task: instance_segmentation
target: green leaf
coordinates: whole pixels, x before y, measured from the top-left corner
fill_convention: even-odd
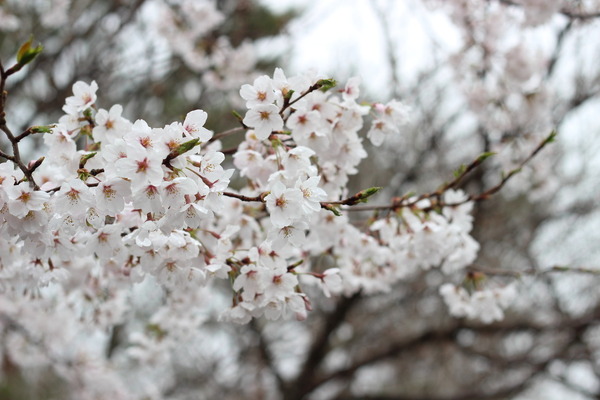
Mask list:
[[[241,122],[243,119],[243,118],[237,111],[233,110],[232,109],[232,113],[236,118],[237,119]]]
[[[153,336],[160,341],[161,340],[167,335],[167,331],[162,328],[159,324],[155,323],[151,323],[147,325],[146,326],[146,331],[149,335]]]
[[[171,154],[174,156],[173,158],[183,154],[189,151],[199,143],[201,141],[197,138],[188,141],[181,144],[176,148],[172,150]]]
[[[290,271],[295,273],[294,269],[305,262],[304,261],[303,259],[300,260],[292,264],[287,267],[287,271],[290,272]]]
[[[479,164],[486,160],[488,158],[496,154],[495,152],[485,152],[478,156],[477,161],[476,159],[477,164]]]
[[[284,96],[284,100],[285,100],[289,101],[294,93],[296,91],[292,90],[288,90],[285,94]]]
[[[382,189],[382,187],[370,187],[372,188],[365,189],[357,193],[358,201],[358,202],[365,203],[367,202],[369,197],[373,195]]]
[[[19,49],[17,55],[17,62],[20,66],[24,66],[30,62],[43,50],[43,46],[39,45],[33,48],[31,47],[33,42],[33,36],[31,36],[29,40],[22,45]]]
[[[81,169],[85,167],[85,165],[89,159],[93,158],[97,153],[98,152],[90,152],[92,153],[88,153],[81,156],[79,164],[79,168]]]
[[[324,204],[323,207],[325,209],[332,212],[333,214],[337,216],[341,216],[342,215],[338,209],[338,208],[333,205],[329,204]]]
[[[556,130],[552,130],[552,131],[544,141],[544,145],[546,144],[555,142],[556,139],[555,139],[558,133]]]
[[[325,92],[329,90],[337,85],[337,82],[333,79],[329,78],[331,79],[322,79],[316,82],[315,86],[316,88],[321,90],[321,91]]]
[[[30,36],[30,39],[26,42],[21,45],[19,49],[16,57],[19,64],[21,64],[22,59],[29,50],[33,41],[33,36]]]
[[[52,131],[53,126],[33,126],[30,128],[32,133],[51,133]]]
[[[465,164],[461,164],[461,165],[458,169],[453,172],[454,177],[457,178],[463,174],[466,170],[466,166]]]
[[[521,172],[522,170],[522,168],[517,168],[515,169],[514,169],[510,171],[509,172],[508,177],[510,177]]]
[[[93,119],[93,112],[91,108],[87,108],[87,109],[83,111],[84,118],[85,117],[89,119]]]
[[[93,139],[92,130],[92,129],[91,125],[86,125],[82,127],[81,128],[79,132],[79,136],[82,137],[86,136],[90,138],[91,139]]]

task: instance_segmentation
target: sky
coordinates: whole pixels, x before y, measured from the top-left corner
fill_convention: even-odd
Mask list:
[[[403,79],[411,79],[418,70],[431,63],[431,37],[444,48],[452,48],[453,43],[458,43],[457,33],[446,17],[439,13],[427,12],[420,1],[408,0],[404,1],[384,0],[348,0],[344,1],[328,0],[315,1],[303,0],[260,0],[276,11],[284,11],[292,7],[303,10],[302,16],[291,24],[288,29],[291,41],[280,45],[292,44],[293,48],[288,58],[289,70],[295,73],[312,68],[323,74],[336,77],[341,80],[353,75],[360,75],[372,93],[378,97],[389,97],[391,76],[388,59],[384,23],[389,26],[389,33],[394,44],[401,49],[398,55],[398,63]],[[386,16],[383,22],[377,12],[378,8]]]

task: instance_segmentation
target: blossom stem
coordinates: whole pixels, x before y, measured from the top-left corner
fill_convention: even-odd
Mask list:
[[[14,135],[6,123],[5,112],[5,107],[7,95],[7,91],[5,89],[6,78],[11,74],[11,70],[5,71],[3,66],[0,62],[0,130],[3,131],[6,136],[11,143],[12,147],[13,155],[8,157],[3,152],[1,156],[15,163],[23,173],[27,180],[32,184],[34,189],[38,191],[39,187],[32,176],[33,171],[24,164],[21,158],[18,144],[20,139]]]
[[[241,201],[250,202],[265,202],[264,198],[268,193],[269,192],[263,193],[259,195],[254,197],[246,196],[231,192],[223,192],[223,195],[241,200]]]
[[[282,117],[285,110],[309,94],[323,87],[321,81],[319,81],[311,86],[303,93],[297,98],[292,101],[289,101],[289,98],[286,98],[282,107],[279,113]]]
[[[211,143],[217,140],[233,135],[233,134],[247,130],[247,128],[243,127],[235,127],[216,134],[210,139],[209,139],[207,143]]]
[[[14,157],[7,154],[1,151],[0,152],[0,157],[7,159],[5,160],[13,161],[13,162],[15,161]]]

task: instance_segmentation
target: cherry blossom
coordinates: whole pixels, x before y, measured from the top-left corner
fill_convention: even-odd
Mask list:
[[[117,160],[115,166],[120,177],[129,179],[132,183],[132,188],[136,190],[140,189],[148,183],[156,186],[160,185],[163,179],[164,173],[162,169],[162,160],[159,155],[152,151],[148,151],[141,146],[137,147],[132,146],[127,149],[127,157]]]
[[[305,214],[310,214],[314,212],[318,212],[320,210],[321,206],[320,202],[325,201],[327,196],[326,192],[318,186],[320,180],[320,176],[313,176],[304,181],[300,179],[296,182],[296,188],[300,189],[303,196],[302,207]]]
[[[97,98],[96,93],[98,86],[94,80],[90,85],[80,81],[74,84],[72,88],[73,90],[73,96],[67,98],[65,102],[66,102],[64,109],[67,113],[75,111],[80,112],[85,110],[95,103]]]
[[[95,119],[97,124],[93,129],[93,134],[95,141],[100,142],[109,143],[122,136],[122,134],[130,129],[130,122],[122,117],[123,109],[121,105],[117,104],[111,107],[109,111],[102,109],[98,110]]]
[[[240,95],[246,102],[246,106],[249,108],[259,105],[272,104],[275,98],[272,81],[268,76],[266,75],[256,78],[253,85],[246,84],[241,86]]]
[[[22,182],[17,185],[3,188],[6,192],[7,203],[8,207],[8,212],[12,215],[19,218],[25,217],[29,211],[38,211],[42,210],[44,203],[50,199],[50,195],[48,193],[40,191],[34,191],[27,182]]]
[[[84,214],[87,210],[87,208],[93,204],[93,196],[89,187],[79,179],[74,179],[63,183],[60,188],[55,197],[55,209],[58,214],[66,214],[76,216]]]
[[[516,295],[516,290],[513,284],[503,287],[492,289],[477,290],[470,294],[463,288],[454,286],[453,284],[448,283],[440,286],[440,292],[449,308],[452,315],[459,317],[466,317],[474,319],[478,319],[487,324],[503,319],[504,315],[504,311],[514,299]]]
[[[274,226],[281,228],[290,225],[302,216],[302,203],[303,195],[301,190],[296,188],[286,188],[284,184],[280,182],[276,182],[273,186],[269,195],[265,196],[266,206],[270,213],[271,221]]]
[[[283,129],[283,120],[279,114],[279,109],[273,104],[261,104],[255,106],[248,110],[242,122],[249,127],[254,128],[256,135],[259,140],[264,140],[268,138],[273,131],[277,131]]]
[[[212,136],[212,132],[207,129],[203,127],[206,122],[207,117],[207,113],[202,110],[194,110],[187,114],[183,124],[185,132],[193,138],[198,138],[202,142],[207,142]]]

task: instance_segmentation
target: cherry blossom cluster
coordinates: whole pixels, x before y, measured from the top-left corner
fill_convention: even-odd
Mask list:
[[[366,155],[359,133],[367,113],[373,115],[369,136],[376,146],[407,122],[407,107],[396,101],[368,106],[358,104],[358,79],[352,78],[342,90],[332,90],[333,81],[305,74],[287,79],[282,70],[277,68],[273,77],[262,76],[240,90],[248,109],[242,121],[248,132],[233,156],[233,163],[247,183],[236,192],[228,187],[234,170],[222,168],[225,157],[212,133],[204,127],[208,115],[200,109],[188,113],[183,123],[177,121],[162,128],[152,128],[142,119],[132,123],[122,116],[122,107],[116,104],[108,110],[96,107],[98,85],[77,82],[63,109],[66,114],[43,137],[48,149],[28,181],[21,170],[9,163],[1,164],[2,189],[0,193],[2,246],[10,256],[2,260],[2,272],[12,293],[33,293],[44,287],[69,284],[76,263],[92,263],[116,296],[128,286],[122,282],[138,283],[150,278],[169,291],[203,286],[215,279],[230,280],[234,305],[222,317],[238,322],[247,322],[254,317],[274,319],[291,314],[302,320],[311,306],[301,287],[305,283],[318,283],[326,294],[389,291],[394,283],[424,269],[439,268],[447,275],[467,267],[476,257],[478,245],[470,235],[472,202],[461,191],[447,190],[444,195],[446,204],[456,204],[431,213],[432,200],[424,199],[373,222],[367,232],[359,231],[346,215],[340,215],[340,206],[348,207],[365,200],[377,190],[367,190],[345,200],[348,177]],[[311,261],[325,254],[333,255],[331,267],[323,271],[314,271]]]
[[[450,313],[454,316],[459,317],[466,317],[480,320],[484,323],[488,324],[495,321],[501,321],[504,317],[504,310],[513,302],[517,295],[515,284],[512,283],[506,286],[481,290],[468,291],[463,287],[459,287],[451,283],[446,283],[440,287],[440,292],[449,308]]]
[[[111,398],[128,398],[120,377],[134,366],[165,364],[174,347],[195,337],[211,314],[227,321],[247,324],[253,317],[305,319],[312,305],[303,288],[315,284],[326,296],[381,293],[392,290],[394,284],[436,268],[450,281],[474,261],[480,245],[471,237],[473,201],[464,192],[447,187],[435,196],[408,197],[360,229],[346,211],[368,200],[379,188],[368,188],[351,196],[345,186],[366,153],[360,133],[369,119],[368,137],[374,145],[380,145],[408,122],[408,109],[401,102],[358,104],[359,82],[355,77],[339,90],[331,80],[308,74],[287,78],[280,68],[271,77],[264,75],[239,90],[248,107],[240,127],[216,135],[204,126],[208,115],[202,110],[189,111],[184,120],[154,129],[143,120],[129,121],[118,104],[106,109],[97,107],[97,83],[75,82],[72,96],[65,99],[64,114],[54,126],[30,128],[26,134],[43,134],[45,156],[28,164],[10,162],[0,163],[0,275],[1,281],[0,318],[13,361],[26,365],[48,365],[88,398],[107,393],[95,378],[112,386]],[[470,293],[449,283],[439,289],[453,315],[491,322],[500,318],[509,301],[509,289],[478,287]],[[110,367],[98,347],[111,347],[109,334],[117,326],[124,326],[127,346]],[[231,169],[221,148],[221,136],[245,131],[245,137],[233,153]],[[85,332],[96,332],[73,347],[70,339]],[[53,320],[70,333],[57,341]],[[152,385],[139,384],[150,398]]]

